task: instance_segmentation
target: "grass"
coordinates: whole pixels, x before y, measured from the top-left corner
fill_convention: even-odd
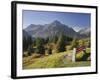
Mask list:
[[[67,54],[71,54],[71,51],[64,51],[66,52],[61,52],[56,54],[56,53],[51,55],[39,57],[37,58],[33,57],[31,57],[35,55],[33,54],[32,56],[28,57],[24,58],[23,61],[23,69],[29,69],[44,68],[54,68],[69,67],[77,67],[86,66],[90,66],[90,61],[82,61],[72,62],[67,60],[69,59],[63,57],[67,55]]]

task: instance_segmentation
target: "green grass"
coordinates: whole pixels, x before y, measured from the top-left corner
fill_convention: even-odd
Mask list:
[[[83,61],[73,62],[69,61],[65,58],[63,57],[66,55],[71,53],[71,51],[69,51],[65,52],[67,51],[59,53],[55,54],[57,53],[51,55],[39,57],[40,58],[35,58],[31,56],[31,59],[25,63],[23,63],[23,69],[29,69],[42,68],[55,68],[68,67],[77,67],[86,66],[90,66],[90,61]],[[27,60],[27,56],[24,60],[24,61]],[[28,59],[30,58],[29,56]]]

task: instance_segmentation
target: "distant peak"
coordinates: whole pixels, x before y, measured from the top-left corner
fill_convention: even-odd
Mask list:
[[[56,20],[51,23],[57,24],[61,24],[61,22],[57,20]]]
[[[37,26],[35,24],[31,24],[27,27],[32,27]]]
[[[60,23],[60,21],[56,20],[53,22]]]

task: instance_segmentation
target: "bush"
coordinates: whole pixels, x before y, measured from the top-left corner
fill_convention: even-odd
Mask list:
[[[77,48],[78,43],[76,38],[74,38],[71,44],[71,49],[75,48],[76,46]]]
[[[52,54],[52,50],[51,49],[47,49],[47,54]]]
[[[90,47],[91,46],[91,42],[90,39],[86,39],[84,40],[84,44],[86,47]]]
[[[42,46],[38,46],[35,51],[36,53],[41,54],[45,54],[45,48]]]
[[[77,61],[81,61],[84,55],[84,52],[82,51],[76,54],[76,59]]]
[[[39,58],[43,55],[39,54],[36,54],[36,53],[32,55],[32,58]]]
[[[53,54],[58,53],[55,48],[54,50],[53,48],[52,53]]]
[[[31,47],[33,46],[29,46],[28,50],[26,51],[28,51],[28,55],[31,56],[32,54],[33,52],[34,54],[34,48]]]
[[[83,61],[90,60],[90,55],[91,51],[90,48],[85,48],[87,49],[76,54],[76,60]]]
[[[28,57],[28,53],[26,52],[24,52],[23,55],[23,57]]]
[[[87,61],[90,61],[91,60],[91,56],[90,55],[87,59]]]
[[[67,46],[66,47],[66,51],[71,50],[71,46],[69,45]]]
[[[84,46],[84,40],[79,40],[78,42],[78,46]]]
[[[83,61],[90,60],[90,56],[91,58],[90,53],[91,53],[90,50],[91,52],[90,48],[85,48],[87,49],[83,52],[85,53],[82,59]]]
[[[86,48],[86,53],[89,54],[91,53],[91,49],[90,48]]]

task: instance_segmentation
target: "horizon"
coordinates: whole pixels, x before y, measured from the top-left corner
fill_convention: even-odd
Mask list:
[[[23,10],[23,29],[27,28],[29,25],[33,24],[38,25],[42,25],[49,24],[55,21],[59,21],[61,23],[67,25],[72,28],[76,31],[78,31],[84,28],[86,28],[91,27],[90,22],[91,15],[88,13],[78,13],[64,12],[59,12],[45,11],[35,11],[31,10],[33,11],[29,10]]]

